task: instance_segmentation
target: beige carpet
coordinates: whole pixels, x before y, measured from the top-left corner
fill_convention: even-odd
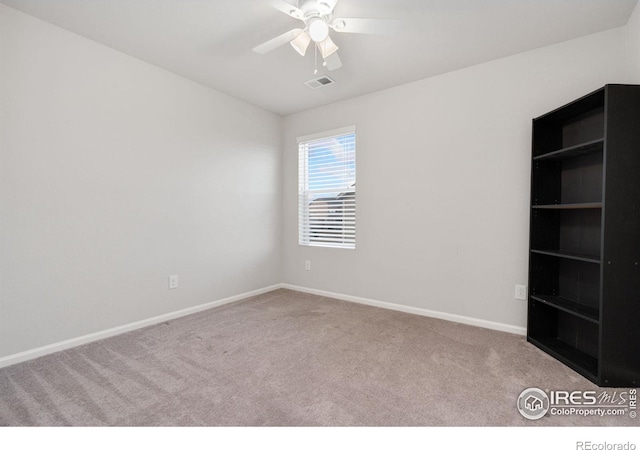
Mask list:
[[[527,425],[562,426],[638,425],[638,421],[625,417],[546,417],[535,422],[524,419],[516,410],[516,398],[527,387],[547,389],[601,389],[527,343],[524,337],[285,290],[278,290],[239,302],[8,367],[0,370],[0,425],[164,426],[299,426],[340,426]]]

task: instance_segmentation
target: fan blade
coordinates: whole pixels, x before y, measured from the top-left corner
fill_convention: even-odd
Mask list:
[[[303,30],[298,28],[295,28],[255,47],[253,51],[257,53],[263,54],[273,50],[276,48],[289,42],[296,38]]]
[[[294,18],[302,20],[304,17],[304,13],[300,9],[293,5],[283,0],[269,0],[269,4],[274,8]]]
[[[334,52],[326,58],[325,57],[325,61],[327,64],[327,68],[330,72],[331,71],[338,69],[342,67],[342,63],[339,57],[337,52]]]
[[[394,19],[381,19],[359,18],[337,18],[332,22],[331,26],[336,32],[355,33],[369,34],[392,35],[398,31],[401,21]]]

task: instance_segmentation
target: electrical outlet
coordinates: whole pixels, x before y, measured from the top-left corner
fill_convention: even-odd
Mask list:
[[[169,289],[174,289],[178,288],[178,275],[171,275],[173,276],[169,276]]]
[[[311,269],[311,262],[310,260],[306,260],[305,263],[305,269],[306,271],[310,271]]]
[[[525,285],[516,285],[515,288],[515,299],[520,300],[526,300],[527,298],[527,286]]]

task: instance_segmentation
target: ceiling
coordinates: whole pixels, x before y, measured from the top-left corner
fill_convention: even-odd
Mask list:
[[[382,36],[332,33],[333,40],[338,44],[343,67],[328,73],[337,83],[313,91],[303,83],[315,77],[313,51],[302,58],[288,44],[264,55],[252,52],[253,47],[302,23],[272,8],[267,0],[0,0],[4,4],[180,75],[280,115],[286,115],[551,44],[625,25],[638,0],[338,0],[334,17],[394,18],[402,21],[401,31],[393,36]]]

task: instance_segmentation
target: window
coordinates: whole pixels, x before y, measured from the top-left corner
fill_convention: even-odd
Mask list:
[[[351,127],[315,135],[298,138],[299,150],[299,245],[305,245],[355,249],[356,239],[356,190],[355,127]]]

